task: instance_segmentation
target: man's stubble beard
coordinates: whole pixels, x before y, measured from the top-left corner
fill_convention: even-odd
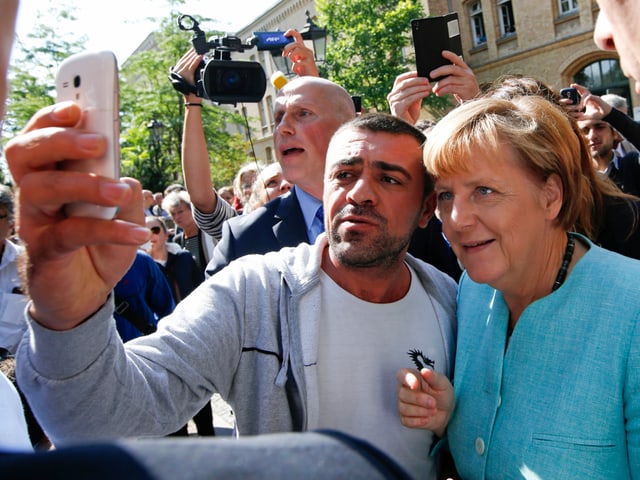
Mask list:
[[[405,250],[409,244],[414,231],[418,224],[417,217],[414,221],[414,227],[408,235],[399,237],[388,234],[387,220],[370,207],[344,207],[334,218],[327,235],[329,246],[335,256],[341,264],[354,268],[386,268],[396,266],[399,261],[404,261]],[[348,213],[355,213],[359,215],[374,217],[380,226],[379,232],[374,235],[355,233],[348,233],[345,239],[338,231],[339,227],[335,225],[340,218]],[[350,212],[345,212],[348,208]]]

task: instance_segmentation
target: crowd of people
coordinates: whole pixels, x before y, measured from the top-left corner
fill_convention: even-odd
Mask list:
[[[628,116],[621,98],[595,95],[576,83],[581,99],[574,105],[541,79],[509,75],[481,88],[474,73],[458,55],[442,52],[451,63],[431,72],[436,84],[409,71],[398,76],[387,98],[391,113],[357,113],[351,95],[341,86],[320,77],[298,31],[286,31],[295,40],[284,48],[298,76],[281,87],[274,103],[276,163],[264,166],[251,161],[239,169],[232,186],[214,189],[202,121],[202,98],[186,92],[181,159],[184,183],[155,194],[133,179],[110,179],[58,170],[59,158],[92,159],[104,152],[104,139],[78,128],[82,112],[71,102],[41,109],[4,150],[18,194],[16,213],[11,189],[0,190],[0,289],[0,340],[4,359],[16,356],[14,386],[0,374],[0,473],[55,472],[78,479],[78,465],[112,459],[106,471],[116,477],[123,467],[131,478],[167,478],[176,471],[172,461],[187,453],[196,463],[181,463],[204,477],[225,472],[228,478],[259,476],[330,478],[639,478],[640,466],[640,183],[640,125]],[[601,1],[594,38],[600,48],[619,51],[625,72],[640,85],[639,1]],[[192,418],[200,436],[214,435],[210,399],[217,393],[233,408],[237,439],[197,445],[177,442]],[[76,200],[118,208],[116,220],[65,216],[63,206]],[[421,102],[430,95],[452,95],[459,104],[437,122],[424,122]],[[193,86],[201,56],[190,50],[173,67],[174,76]],[[2,67],[7,68],[17,1],[8,0],[8,16],[2,17]],[[23,409],[41,429],[36,439],[24,419]],[[151,443],[120,443],[130,437],[159,437]],[[17,454],[33,450],[37,441],[47,451]],[[81,445],[97,445],[89,456]],[[247,457],[261,466],[242,465]]]

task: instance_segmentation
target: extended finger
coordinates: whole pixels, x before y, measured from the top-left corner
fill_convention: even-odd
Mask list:
[[[58,103],[42,108],[32,116],[25,127],[20,134],[43,128],[56,126],[59,127],[71,127],[76,125],[81,119],[82,111],[78,105],[70,101]]]
[[[452,389],[451,383],[447,377],[431,369],[427,368],[423,368],[420,373],[421,376],[425,383],[428,388],[426,391],[432,390],[433,391],[441,391],[446,390],[450,388]]]
[[[5,157],[15,181],[20,184],[23,176],[33,171],[50,170],[55,170],[58,162],[65,160],[77,160],[97,158],[103,154],[107,148],[106,139],[101,135],[69,128],[47,127],[25,133],[16,137],[9,142],[5,149]]]
[[[389,102],[407,100],[411,103],[426,97],[431,93],[432,88],[429,82],[421,81],[427,79],[420,79],[420,81],[401,83],[387,95],[387,99]],[[419,79],[411,79],[415,81]]]
[[[468,67],[462,58],[462,57],[455,53],[451,51],[447,50],[443,50],[442,53],[442,57],[448,60],[455,65],[466,68],[468,68]]]
[[[121,182],[127,185],[130,190],[130,196],[124,204],[120,204],[120,206],[117,218],[120,219],[135,223],[143,227],[148,234],[145,224],[145,218],[143,205],[142,186],[136,179],[130,178],[122,178]]]
[[[401,416],[407,417],[418,418],[429,418],[435,415],[437,412],[435,408],[430,406],[425,406],[417,403],[407,402],[402,399],[399,399],[398,406],[398,410]]]
[[[297,30],[293,29],[289,29],[284,32],[284,36],[287,37],[293,37],[295,43],[304,43],[304,38],[303,40],[302,36]]]
[[[430,418],[420,417],[412,417],[400,415],[400,421],[403,426],[410,428],[420,428],[425,429],[429,427]]]
[[[415,390],[419,389],[420,385],[420,375],[416,370],[405,368],[399,370],[396,374],[396,378],[399,386],[401,387],[405,387],[411,390]]]
[[[417,77],[417,71],[408,71],[398,75],[394,81],[394,86],[399,83],[402,82],[407,79]]]
[[[98,176],[94,174],[69,171],[38,171],[25,176],[20,185],[20,202],[23,208],[29,208],[31,214],[38,214],[53,217],[61,216],[64,204],[81,201],[108,207],[123,207],[132,197],[131,186],[126,183]]]

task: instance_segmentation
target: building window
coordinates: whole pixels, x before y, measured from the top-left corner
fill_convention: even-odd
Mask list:
[[[573,13],[577,11],[578,9],[578,4],[577,0],[559,0],[559,9],[560,15],[563,15]]]
[[[623,75],[618,59],[605,59],[591,63],[575,74],[573,78],[574,82],[586,86],[594,94],[600,96],[609,93],[614,93],[626,97],[631,108],[632,105],[629,84],[629,80]]]
[[[274,129],[274,120],[273,116],[274,110],[273,98],[270,95],[266,97],[267,109],[268,120],[270,129],[272,132]]]
[[[268,130],[269,126],[267,122],[264,104],[261,100],[258,104],[259,113],[262,131],[263,136],[267,134],[268,134]]]
[[[265,150],[265,154],[267,163],[271,163],[274,161],[273,156],[273,151],[271,147],[266,147]]]
[[[512,4],[511,0],[497,0],[498,14],[500,22],[500,32],[502,37],[508,36],[514,34],[516,31],[513,11]]]
[[[470,4],[469,9],[469,14],[471,22],[471,26],[474,46],[480,46],[486,44],[486,36],[483,18],[481,2],[479,1],[475,1]]]

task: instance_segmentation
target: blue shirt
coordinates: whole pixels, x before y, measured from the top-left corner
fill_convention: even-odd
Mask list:
[[[293,187],[296,189],[296,195],[300,205],[307,229],[307,233],[309,238],[309,243],[313,244],[317,236],[324,231],[324,228],[318,230],[318,226],[314,224],[315,215],[319,207],[322,206],[322,202],[296,186]]]

